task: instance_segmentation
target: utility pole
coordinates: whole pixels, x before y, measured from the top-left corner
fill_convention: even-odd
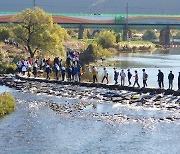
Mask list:
[[[128,5],[128,1],[126,4],[126,13],[125,22],[125,26],[123,32],[123,40],[126,41],[128,40],[128,8],[129,10]]]
[[[128,26],[128,14],[129,8],[128,3],[127,1],[126,8],[126,26]]]

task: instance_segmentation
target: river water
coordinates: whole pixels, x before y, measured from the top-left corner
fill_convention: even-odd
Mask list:
[[[168,153],[177,154],[180,150],[180,132],[180,120],[173,121],[169,120],[159,121],[160,118],[172,116],[180,117],[179,110],[171,111],[155,108],[144,108],[141,106],[137,106],[123,105],[117,102],[106,102],[90,98],[71,98],[59,96],[55,96],[46,94],[37,94],[30,92],[21,92],[4,86],[0,86],[0,93],[6,91],[12,94],[16,99],[17,106],[15,112],[1,119],[0,120],[0,154],[52,154],[77,154],[81,153],[94,154],[103,154],[128,153],[137,154],[141,153],[170,154]],[[141,76],[142,68],[146,68],[147,72],[149,75],[148,83],[150,87],[157,87],[157,73],[159,68],[164,72],[165,78],[171,69],[174,73],[176,82],[180,64],[179,62],[180,58],[179,51],[168,51],[165,53],[158,52],[141,54],[135,53],[123,54],[119,57],[109,59],[104,63],[114,63],[119,70],[122,68],[126,69],[130,67],[132,72],[137,69]],[[91,104],[81,111],[64,114],[59,114],[46,105],[46,102],[52,102],[61,105],[67,104],[72,105],[82,101],[87,102],[91,102]],[[84,88],[83,90],[90,91],[105,92],[109,90],[90,88]],[[108,71],[113,74],[113,67],[108,67]],[[126,118],[116,117],[120,114]],[[71,87],[75,90],[78,90],[77,87]],[[167,88],[167,82],[165,79],[165,85]],[[111,76],[111,83],[113,83],[113,79]],[[101,73],[102,68],[98,68]],[[69,92],[64,90],[64,94]]]
[[[140,78],[139,82],[142,87],[142,69],[145,68],[147,73],[149,77],[147,83],[148,83],[148,87],[151,87],[158,88],[157,78],[158,70],[159,68],[164,74],[164,80],[165,88],[168,88],[168,75],[171,70],[175,76],[174,83],[174,89],[176,90],[178,89],[177,85],[178,75],[180,71],[180,48],[173,48],[175,49],[163,50],[165,51],[159,50],[157,50],[150,53],[149,52],[145,53],[123,53],[116,57],[108,59],[104,61],[99,63],[103,65],[109,65],[111,66],[107,67],[109,74],[110,79],[110,83],[114,83],[113,78],[113,69],[114,65],[119,71],[120,72],[122,68],[123,70],[124,68],[126,74],[129,67],[131,70],[131,72],[134,76],[134,70],[137,70]],[[104,68],[100,67],[98,69],[100,73],[99,76],[99,81],[101,81],[103,73],[103,69]],[[132,77],[132,82],[133,84],[134,80]],[[126,78],[126,85],[128,84]]]
[[[149,108],[149,109],[137,106],[122,105],[118,103],[98,101],[93,99],[81,99],[55,96],[44,94],[38,94],[27,92],[21,92],[8,88],[4,86],[0,86],[1,92],[6,91],[12,94],[16,99],[17,106],[15,112],[5,117],[0,120],[0,154],[26,154],[24,153],[32,154],[51,154],[55,153],[72,154],[86,153],[91,154],[98,153],[106,154],[123,153],[178,153],[180,150],[179,141],[180,135],[179,131],[180,127],[180,123],[178,120],[172,122],[168,120],[160,121],[155,119],[171,116],[176,116],[180,117],[179,111],[172,111]],[[68,114],[59,114],[48,107],[45,103],[48,101],[62,105],[63,104],[75,104],[80,101],[88,101],[93,103],[80,112]],[[118,121],[118,118],[113,118],[118,114],[129,117],[129,120],[125,119]],[[93,90],[100,91],[102,90],[87,88],[84,90]]]

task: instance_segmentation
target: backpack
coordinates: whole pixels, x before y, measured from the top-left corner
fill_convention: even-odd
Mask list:
[[[117,70],[115,73],[116,76],[119,76],[119,72]]]
[[[148,78],[148,74],[146,72],[145,76],[146,80]]]

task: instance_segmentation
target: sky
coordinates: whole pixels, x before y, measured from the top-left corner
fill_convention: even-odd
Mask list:
[[[161,14],[165,15],[167,14],[176,15],[180,15],[180,0],[35,0],[36,1],[36,5],[41,8],[48,12],[55,13],[91,13],[93,14],[97,13],[101,14],[105,13],[110,14],[116,13],[125,14],[126,12],[126,7],[128,2],[129,14]],[[34,0],[4,0],[0,0],[0,12],[19,12],[25,9],[26,8],[33,8],[34,4]]]

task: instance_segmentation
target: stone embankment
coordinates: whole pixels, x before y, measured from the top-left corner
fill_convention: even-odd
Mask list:
[[[94,94],[87,94],[92,96],[92,98],[96,98],[98,97],[95,92],[96,91],[95,89],[104,89],[109,91],[105,94],[101,93],[100,95],[103,96],[103,100],[109,100],[115,102],[127,102],[128,100],[128,104],[130,104],[140,102],[145,105],[148,102],[152,101],[154,102],[150,104],[161,105],[163,104],[163,102],[168,103],[175,103],[172,108],[180,104],[180,91],[168,90],[164,89],[146,88],[139,88],[131,87],[116,85],[109,85],[98,83],[76,82],[72,82],[52,80],[48,80],[40,78],[29,78],[20,76],[16,76],[16,80],[13,81],[11,77],[1,77],[1,83],[10,87],[14,87],[18,90],[27,89],[30,87],[34,87],[34,90],[33,88],[29,89],[38,93],[45,93],[59,95],[64,95],[63,93],[59,94],[57,92],[61,92],[65,85],[69,87],[65,89],[67,90],[72,90],[76,92],[74,94],[78,95],[81,94],[81,96],[86,94],[86,91],[79,92],[76,90],[80,87],[89,88],[95,88],[91,93],[94,91]],[[43,88],[38,84],[42,84],[40,83],[44,84],[44,88]],[[49,84],[51,84],[51,87],[45,87]],[[62,86],[60,87],[62,88],[57,89],[58,85]],[[71,98],[71,94],[67,96]],[[74,87],[79,87],[76,89],[77,88]],[[55,85],[52,84],[57,84]]]
[[[17,76],[17,79],[19,79],[23,81],[33,81],[49,83],[54,83],[63,85],[67,85],[76,86],[74,85],[85,87],[90,87],[103,88],[111,90],[124,90],[133,92],[142,93],[149,93],[153,95],[156,94],[171,95],[176,96],[180,96],[180,91],[176,91],[167,89],[163,89],[149,88],[140,88],[124,86],[116,85],[105,84],[97,83],[81,82],[74,82],[62,81],[52,80],[48,80],[41,78],[30,78],[19,76]]]

